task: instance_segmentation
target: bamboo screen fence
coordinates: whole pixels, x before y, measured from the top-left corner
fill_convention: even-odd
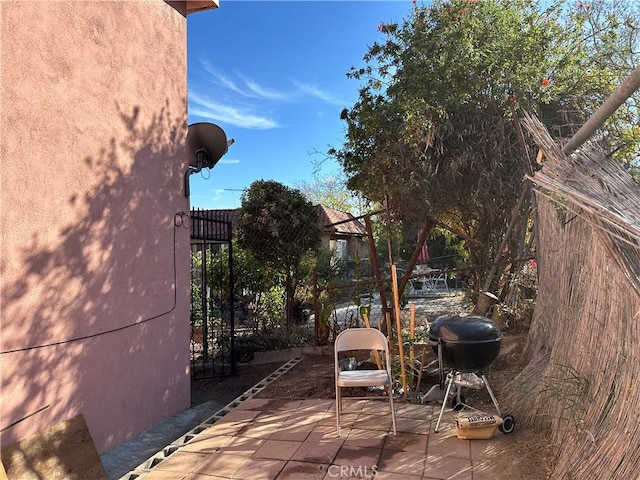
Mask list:
[[[535,118],[527,117],[524,123],[547,159],[543,169],[531,178],[536,190],[539,288],[534,315],[524,355],[526,366],[506,390],[516,417],[529,425],[549,429],[555,449],[553,479],[635,478],[640,477],[640,419],[640,387],[637,380],[640,375],[640,188],[617,163],[608,157],[593,143],[567,158],[553,142],[542,125]]]

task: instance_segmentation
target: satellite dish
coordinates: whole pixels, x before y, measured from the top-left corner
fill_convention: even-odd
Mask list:
[[[186,140],[189,159],[189,165],[198,169],[205,168],[213,168],[220,159],[228,150],[228,144],[226,135],[222,128],[214,124],[205,122],[199,122],[188,126],[188,131]]]

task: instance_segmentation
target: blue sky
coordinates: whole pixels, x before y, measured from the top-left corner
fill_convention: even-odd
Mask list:
[[[241,206],[241,193],[255,180],[274,180],[295,188],[301,181],[311,182],[318,163],[324,159],[330,146],[341,147],[345,125],[339,118],[341,110],[354,104],[360,83],[345,77],[351,66],[364,67],[363,56],[374,42],[385,40],[377,28],[380,23],[402,20],[412,9],[412,0],[377,1],[264,1],[220,0],[220,8],[188,16],[188,122],[211,122],[220,126],[235,142],[215,168],[190,176],[191,206],[199,208],[236,208]],[[332,175],[340,171],[335,162],[328,160],[321,164],[320,176]]]

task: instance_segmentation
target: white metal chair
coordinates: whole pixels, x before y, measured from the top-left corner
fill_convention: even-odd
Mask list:
[[[336,407],[337,429],[337,435],[340,436],[340,418],[342,411],[341,387],[365,387],[374,386],[385,387],[388,394],[394,434],[396,434],[396,424],[393,400],[392,381],[389,350],[387,339],[383,333],[373,328],[351,328],[345,330],[338,335],[334,344],[335,371]],[[339,360],[339,353],[357,350],[373,350],[384,354],[384,365],[381,369],[369,370],[340,370]]]
[[[441,285],[445,289],[449,295],[451,293],[449,288],[447,274],[443,272],[428,276],[427,281],[428,287],[431,291],[436,292],[439,285]],[[433,270],[436,271],[438,270]]]

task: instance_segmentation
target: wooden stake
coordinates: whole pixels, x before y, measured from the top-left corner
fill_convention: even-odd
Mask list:
[[[394,311],[396,318],[397,338],[399,350],[401,373],[404,396],[406,400],[408,396],[406,373],[405,369],[404,352],[402,337],[398,290],[397,279],[396,266],[394,263],[391,267],[393,293],[394,307]]]

